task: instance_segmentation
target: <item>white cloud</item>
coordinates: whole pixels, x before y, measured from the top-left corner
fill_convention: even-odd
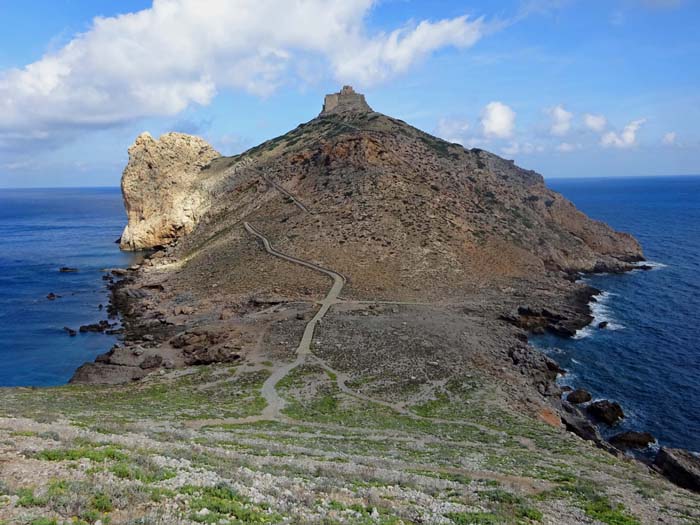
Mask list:
[[[500,102],[495,101],[488,104],[484,109],[482,113],[481,123],[484,135],[488,137],[504,138],[508,138],[512,136],[515,126],[515,121],[516,113],[508,106]]]
[[[676,143],[677,137],[677,133],[675,132],[667,132],[664,136],[662,140],[664,145],[673,145]]]
[[[573,119],[573,113],[566,111],[562,105],[559,105],[547,110],[551,120],[550,134],[558,136],[562,136],[567,134],[571,128],[571,124]]]
[[[629,123],[624,127],[623,131],[619,134],[611,131],[603,135],[601,139],[601,144],[605,147],[627,148],[635,146],[637,142],[637,133],[640,128],[646,121],[646,119],[639,119]]]
[[[484,24],[482,19],[471,21],[465,16],[433,23],[424,20],[415,27],[396,30],[386,36],[382,35],[367,41],[354,43],[359,44],[342,47],[331,56],[336,75],[340,80],[355,81],[365,85],[376,83],[396,74],[405,72],[415,63],[438,49],[449,46],[460,48],[470,47],[482,37],[484,32]]]
[[[451,118],[441,118],[438,122],[436,130],[436,135],[450,142],[463,144],[467,133],[470,128],[469,122],[463,119]]]
[[[575,151],[582,148],[582,144],[575,144],[566,142],[562,142],[556,148],[559,152],[568,153]]]
[[[284,84],[316,80],[295,76],[301,69],[329,72],[337,81],[367,86],[404,72],[436,50],[447,47],[466,48],[478,41],[486,30],[483,19],[470,20],[465,16],[433,22],[424,21],[387,33],[369,31],[364,20],[377,0],[209,0],[204,4],[198,0],[154,0],[152,7],[138,12],[107,18],[96,18],[88,31],[76,36],[60,49],[50,51],[38,61],[23,68],[0,71],[0,147],[37,140],[37,134],[55,135],[92,127],[101,128],[149,116],[175,115],[189,106],[209,104],[220,89],[237,89],[265,97]]]
[[[599,133],[603,131],[607,126],[607,118],[603,115],[589,114],[585,114],[583,117],[585,126],[591,130]]]

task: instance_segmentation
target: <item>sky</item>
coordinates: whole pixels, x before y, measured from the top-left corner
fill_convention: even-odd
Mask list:
[[[0,187],[117,186],[128,157],[127,149],[143,130],[157,136],[173,130],[202,136],[223,154],[235,154],[296,127],[319,114],[324,96],[349,83],[365,94],[371,107],[450,141],[495,152],[547,177],[591,177],[700,174],[700,0],[506,0],[502,1],[430,0],[37,0],[30,2],[0,1]]]

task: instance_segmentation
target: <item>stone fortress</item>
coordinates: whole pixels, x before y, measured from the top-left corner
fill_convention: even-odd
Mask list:
[[[373,111],[366,101],[364,95],[355,92],[351,86],[344,86],[339,93],[335,93],[326,95],[321,115],[335,114],[349,112],[371,112]]]

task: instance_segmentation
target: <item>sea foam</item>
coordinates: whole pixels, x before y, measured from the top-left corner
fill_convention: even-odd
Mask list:
[[[668,265],[664,263],[652,261],[641,261],[634,263],[634,266],[641,267],[647,267],[652,269],[650,270],[657,270],[665,268],[669,267],[668,266]]]
[[[598,329],[598,325],[603,322],[607,322],[606,330],[620,330],[625,328],[623,325],[615,321],[608,305],[611,298],[617,295],[609,292],[604,291],[594,296],[594,300],[589,303],[593,320],[589,325],[577,331],[573,338],[580,339],[591,336]]]

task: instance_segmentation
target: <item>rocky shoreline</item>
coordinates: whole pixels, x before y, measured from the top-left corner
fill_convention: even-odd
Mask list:
[[[601,400],[594,400],[588,391],[579,386],[575,389],[568,387],[562,389],[560,406],[556,406],[561,419],[567,429],[585,440],[594,442],[599,447],[615,455],[625,454],[647,465],[676,484],[689,490],[700,491],[700,456],[687,450],[660,446],[652,457],[634,453],[645,450],[658,443],[656,438],[651,434],[642,430],[618,432],[607,439],[602,436],[599,430],[601,424],[611,429],[621,420],[626,417],[622,407],[618,402],[605,399]],[[547,331],[563,338],[575,337],[577,331],[591,325],[595,319],[591,314],[591,306],[602,291],[588,285],[581,293],[578,304],[580,308],[584,302],[589,313],[561,327],[562,317],[543,309],[539,312],[534,312],[526,306],[518,309],[519,318],[514,316],[504,318],[533,334],[540,335]],[[592,272],[578,272],[573,280],[577,281],[589,275],[604,273],[621,273],[634,270],[652,271],[653,266],[638,264],[628,269],[612,268],[597,268]],[[597,328],[606,329],[607,323],[600,323]],[[644,263],[644,259],[632,262]]]

